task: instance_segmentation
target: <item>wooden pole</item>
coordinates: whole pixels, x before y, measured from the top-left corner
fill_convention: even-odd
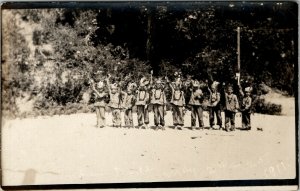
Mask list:
[[[151,30],[152,26],[152,21],[153,19],[152,14],[153,14],[151,9],[153,9],[149,7],[149,9],[147,11],[147,33],[146,50],[146,55],[148,60],[150,60],[152,55],[151,56],[152,52],[152,33],[151,35],[152,28]]]
[[[238,85],[240,85],[240,27],[237,27],[237,68],[238,66],[237,71],[238,69],[237,75]]]

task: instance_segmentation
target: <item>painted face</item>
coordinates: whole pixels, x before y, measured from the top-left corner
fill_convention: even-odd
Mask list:
[[[232,88],[228,88],[227,92],[229,95],[233,93],[233,89]]]
[[[159,83],[156,83],[155,87],[159,89],[163,87],[162,83],[158,82]]]
[[[178,88],[181,84],[179,80],[176,80],[175,83],[175,84]]]
[[[140,90],[144,91],[145,89],[146,91],[146,87],[144,86],[140,86],[139,89]]]
[[[100,81],[100,82],[97,83],[97,88],[99,89],[103,89],[104,85],[104,83]]]
[[[116,87],[112,87],[111,89],[111,93],[116,93],[118,90],[118,88]]]

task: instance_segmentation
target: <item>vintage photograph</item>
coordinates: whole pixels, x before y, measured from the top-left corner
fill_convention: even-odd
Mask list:
[[[298,6],[296,2],[238,2],[154,2],[35,3],[2,3],[1,14],[1,51],[1,102],[2,106],[1,151],[2,186],[134,183],[138,186],[148,183],[181,182],[203,182],[208,186],[236,183],[243,185],[268,184],[279,181],[276,185],[298,185],[297,133],[298,65]]]

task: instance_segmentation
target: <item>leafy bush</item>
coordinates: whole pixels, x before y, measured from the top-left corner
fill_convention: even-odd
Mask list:
[[[281,105],[268,102],[266,102],[264,98],[258,98],[255,100],[254,101],[252,106],[253,112],[264,114],[276,115],[280,115],[282,110],[282,106]]]

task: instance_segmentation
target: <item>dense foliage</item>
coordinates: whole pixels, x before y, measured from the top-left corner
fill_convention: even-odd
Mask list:
[[[90,79],[96,80],[110,73],[114,81],[125,80],[124,86],[130,81],[137,82],[142,75],[147,74],[153,68],[155,76],[172,76],[175,71],[181,71],[184,76],[191,75],[201,80],[215,80],[235,83],[234,75],[237,71],[237,44],[236,31],[237,27],[241,27],[241,72],[244,83],[251,83],[256,87],[262,83],[294,95],[297,88],[294,74],[297,66],[297,5],[291,2],[277,3],[272,2],[266,3],[199,3],[136,3],[122,4],[98,4],[98,8],[90,9],[15,9],[3,11],[3,44],[2,69],[3,106],[4,112],[10,111],[12,116],[33,110],[18,107],[25,103],[37,113],[48,108],[55,108],[60,111],[72,104],[88,103],[90,91],[89,84]],[[88,111],[87,107],[81,105],[84,111]]]

